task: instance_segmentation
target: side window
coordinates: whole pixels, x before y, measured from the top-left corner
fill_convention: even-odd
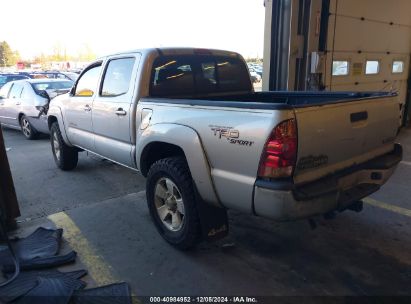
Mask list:
[[[101,96],[108,97],[113,97],[122,95],[128,93],[132,73],[135,61],[135,57],[131,58],[126,58],[116,59],[110,60],[106,69],[101,91]]]
[[[348,61],[344,61],[338,60],[340,61],[333,61],[332,66],[332,75],[335,76],[345,76],[349,74],[349,63]]]
[[[77,83],[75,91],[75,96],[85,97],[89,97],[93,96],[97,87],[98,79],[100,74],[101,66],[101,65],[90,68],[81,77]]]
[[[9,98],[20,98],[22,90],[23,90],[23,86],[20,84],[15,83],[12,87],[11,92],[10,90]]]
[[[30,85],[26,84],[23,89],[21,94],[21,98],[25,99],[29,99],[30,97],[30,93],[31,89]]]
[[[3,98],[8,98],[11,86],[12,86],[12,83],[6,83],[0,90],[0,97]]]

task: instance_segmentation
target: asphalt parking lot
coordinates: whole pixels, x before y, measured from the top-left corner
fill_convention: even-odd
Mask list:
[[[61,172],[54,165],[47,136],[35,141],[26,141],[19,132],[5,129],[4,134],[10,164],[22,214],[19,220],[21,228],[47,224],[52,224],[65,228],[67,242],[78,252],[82,263],[86,265],[94,281],[101,283],[122,280],[129,282],[136,296],[172,295],[317,296],[344,295],[411,295],[411,201],[410,196],[411,174],[411,130],[402,130],[399,141],[404,144],[405,152],[404,159],[391,179],[380,191],[367,200],[362,213],[346,212],[339,214],[335,220],[318,219],[316,229],[312,230],[306,221],[287,223],[276,223],[248,215],[230,212],[230,236],[218,242],[201,244],[195,251],[181,252],[171,247],[160,238],[150,220],[144,195],[145,180],[134,172],[93,156],[81,153],[78,169],[71,172]]]

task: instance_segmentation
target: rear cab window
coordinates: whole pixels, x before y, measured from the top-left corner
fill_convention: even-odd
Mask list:
[[[175,56],[161,56],[155,59],[151,73],[150,96],[155,97],[174,97],[192,95],[190,96],[246,91],[251,91],[252,89],[248,71],[246,66],[242,59],[225,56],[201,55],[177,55]]]

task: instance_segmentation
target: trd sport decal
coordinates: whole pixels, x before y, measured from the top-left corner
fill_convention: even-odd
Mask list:
[[[231,127],[224,127],[212,125],[209,126],[214,135],[220,139],[223,138],[227,139],[228,142],[232,144],[237,144],[243,146],[251,146],[255,143],[252,141],[240,139],[240,131],[236,130]]]

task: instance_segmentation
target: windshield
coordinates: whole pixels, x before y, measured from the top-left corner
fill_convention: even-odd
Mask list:
[[[69,89],[73,86],[73,82],[71,81],[51,81],[49,82],[45,81],[43,82],[31,83],[31,84],[35,91],[48,90],[52,90]]]

